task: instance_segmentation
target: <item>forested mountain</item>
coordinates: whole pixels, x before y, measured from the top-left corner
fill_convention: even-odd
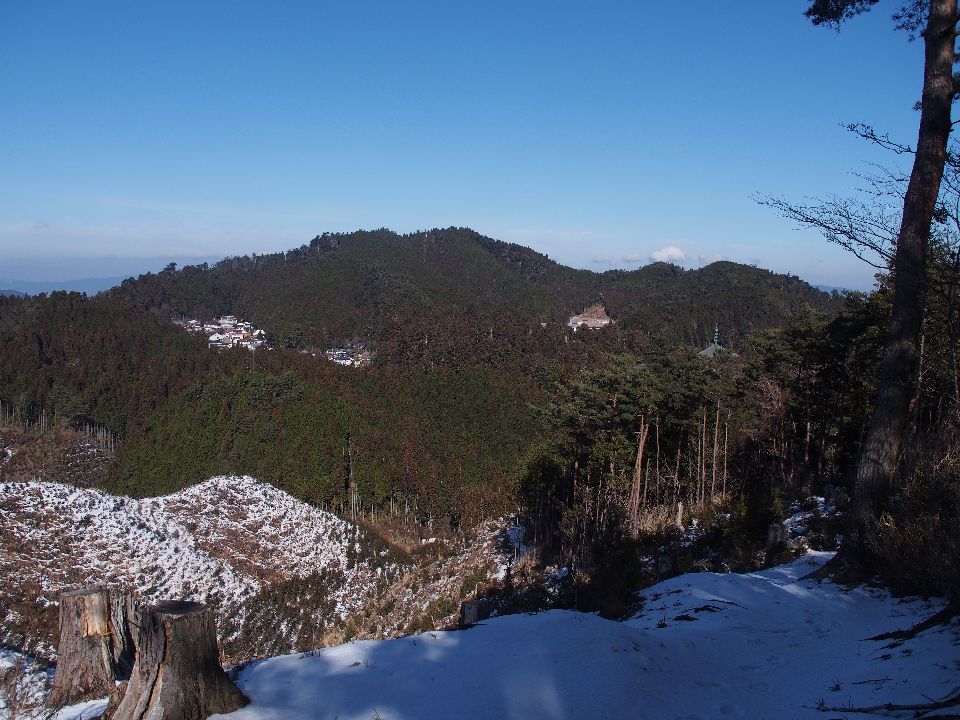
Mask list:
[[[327,510],[410,532],[450,533],[518,510],[544,560],[574,568],[564,603],[617,618],[627,612],[636,588],[649,581],[651,553],[689,526],[711,528],[703,541],[739,569],[757,565],[756,545],[792,500],[850,485],[863,427],[875,396],[883,326],[889,314],[889,281],[869,296],[822,294],[797,279],[727,262],[690,272],[665,264],[599,274],[565,268],[528,249],[453,230],[402,237],[386,231],[323,237],[293,252],[149,274],[93,299],[74,293],[0,298],[0,459],[0,480],[56,479],[57,464],[31,460],[29,447],[54,446],[56,434],[91,427],[109,434],[109,463],[92,482],[112,492],[141,496],[163,495],[218,475],[249,474]],[[925,359],[926,384],[918,391],[911,438],[917,475],[928,472],[924,447],[951,448],[942,431],[956,391],[956,338],[937,303],[932,303]],[[168,320],[177,314],[199,317],[233,313],[271,331],[277,340],[272,351],[216,350]],[[352,338],[374,346],[378,358],[370,367],[344,368],[306,350]],[[615,323],[596,331],[569,329],[566,316],[600,300]],[[897,537],[940,532],[912,505],[905,505],[888,547],[900,548]],[[716,322],[737,352],[699,357]],[[957,577],[926,571],[911,586],[934,592],[957,586]],[[889,578],[922,564],[907,551],[887,563]],[[927,502],[928,483],[904,495],[923,499],[919,507],[953,507],[954,497]],[[814,542],[827,544],[839,528],[822,526]],[[704,559],[691,551],[676,561],[690,564]]]
[[[797,278],[723,261],[693,272],[660,262],[634,271],[613,270],[602,274],[565,267],[528,248],[487,238],[469,229],[452,228],[399,235],[387,230],[324,235],[299,248],[283,253],[227,259],[215,265],[174,268],[128,280],[108,294],[137,306],[171,316],[211,317],[224,312],[241,316],[269,330],[281,344],[321,346],[355,340],[382,344],[392,359],[402,359],[410,338],[419,338],[429,347],[432,335],[449,346],[472,343],[471,333],[523,335],[541,323],[561,324],[588,305],[602,301],[623,332],[663,332],[672,340],[695,345],[709,343],[715,324],[720,324],[727,340],[735,342],[754,330],[778,326],[804,308],[838,310],[840,298],[818,291]]]
[[[566,268],[527,248],[497,241],[463,228],[400,235],[385,230],[324,236],[288,253],[228,259],[212,267],[198,266],[144,275],[94,299],[66,293],[30,298],[0,298],[0,397],[28,423],[72,428],[91,422],[123,439],[105,484],[112,490],[141,495],[169,492],[219,473],[248,473],[317,503],[355,513],[358,507],[415,505],[420,518],[442,517],[453,525],[509,508],[525,464],[553,429],[539,408],[585,371],[608,367],[621,356],[658,358],[685,342],[682,367],[690,367],[691,348],[707,343],[718,322],[725,338],[747,353],[746,333],[778,326],[815,308],[835,308],[841,298],[821,293],[797,279],[731,263],[717,263],[695,272],[660,263],[631,272],[596,273]],[[276,352],[214,351],[167,321],[176,316],[208,317],[233,313],[267,329],[274,337]],[[324,347],[351,339],[370,344],[377,351],[376,367],[365,371],[341,368],[295,349]],[[568,315],[600,300],[616,322],[603,330],[573,332],[565,325]]]

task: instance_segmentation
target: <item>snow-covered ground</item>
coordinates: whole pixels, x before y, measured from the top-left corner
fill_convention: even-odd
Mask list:
[[[63,588],[102,584],[132,589],[144,604],[171,597],[216,603],[236,624],[238,608],[268,583],[325,572],[339,580],[328,588],[337,614],[341,619],[367,602],[379,583],[384,568],[363,559],[358,550],[365,533],[352,524],[297,500],[279,489],[249,477],[217,477],[166,497],[137,500],[57,483],[39,482],[0,482],[0,627],[20,627],[24,612],[53,606]]]
[[[18,551],[31,560],[38,584],[53,595],[64,585],[64,576],[79,575],[91,581],[125,584],[139,589],[146,599],[177,597],[239,601],[258,589],[262,580],[305,576],[323,567],[349,571],[348,547],[355,540],[356,526],[299,501],[279,489],[249,477],[216,477],[169,496],[137,500],[62,484],[42,482],[0,483],[0,515],[5,531],[19,540]]]
[[[753,718],[834,718],[844,714],[817,711],[818,702],[831,706],[915,703],[944,697],[960,683],[960,623],[934,628],[903,642],[868,640],[876,634],[912,626],[943,607],[941,602],[916,599],[896,600],[881,590],[862,588],[849,591],[832,584],[798,580],[830,557],[820,552],[771,570],[743,575],[702,573],[679,576],[648,589],[643,611],[625,623],[567,611],[495,618],[465,631],[431,633],[387,641],[362,641],[305,654],[278,657],[249,666],[240,673],[238,684],[252,701],[248,707],[225,717],[234,720],[362,719],[413,720],[464,718],[568,719],[645,717],[663,719]]]
[[[13,714],[17,707],[35,706],[42,704],[52,678],[52,672],[42,668],[25,655],[0,647],[0,717],[17,716]]]
[[[826,561],[828,553],[811,553],[790,564],[751,574],[688,573],[646,589],[640,613],[623,623],[567,611],[497,617],[460,632],[432,632],[391,640],[367,640],[253,663],[240,672],[238,684],[253,702],[228,718],[236,720],[516,718],[526,720],[640,717],[693,720],[713,718],[843,718],[849,713],[818,708],[920,703],[945,697],[960,686],[960,622],[937,626],[908,640],[869,640],[878,634],[911,627],[943,608],[942,600],[897,599],[882,590],[864,587],[853,590],[799,579]],[[7,587],[37,588],[43,602],[51,603],[59,585],[96,581],[139,585],[143,600],[185,593],[196,598],[238,603],[270,580],[305,576],[324,566],[343,571],[345,591],[337,597],[336,613],[371,599],[381,568],[356,557],[359,529],[250,478],[222,477],[167,497],[138,501],[51,483],[0,483],[0,569]],[[411,582],[424,572],[408,573],[381,598],[386,605],[427,612],[436,602],[513,560],[524,543],[519,528],[509,528],[506,553],[496,547],[503,524],[485,529],[462,553],[441,553],[421,586]],[[356,627],[358,636],[393,634],[409,620],[405,615],[394,622],[381,610]],[[786,524],[792,536],[804,536],[814,514],[826,512],[819,501],[814,509],[796,510]],[[59,720],[93,717],[104,702],[64,710]],[[469,568],[470,583],[453,570]]]
[[[36,601],[43,603],[55,603],[58,591],[79,581],[133,587],[148,598],[177,597],[238,603],[259,587],[255,579],[237,573],[228,563],[213,557],[201,548],[189,530],[156,499],[143,501],[55,483],[0,483],[0,515],[5,535],[11,536],[9,564],[11,572],[24,574],[42,590]]]

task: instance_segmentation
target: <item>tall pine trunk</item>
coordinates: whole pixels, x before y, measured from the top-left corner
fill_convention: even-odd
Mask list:
[[[928,21],[923,34],[925,57],[920,126],[913,167],[904,201],[902,218],[893,265],[894,287],[892,310],[885,342],[876,405],[863,443],[855,481],[851,527],[840,556],[858,565],[866,559],[865,544],[871,523],[878,518],[897,478],[918,364],[918,343],[923,317],[927,275],[926,266],[931,224],[943,174],[951,123],[951,106],[954,92],[953,71],[957,0],[930,0]]]

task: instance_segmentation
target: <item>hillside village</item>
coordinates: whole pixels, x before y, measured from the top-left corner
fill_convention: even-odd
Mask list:
[[[274,349],[267,341],[266,331],[256,328],[249,322],[232,315],[225,315],[206,322],[191,318],[173,319],[173,323],[191,333],[206,336],[208,348],[220,350],[227,348],[240,347],[255,351],[259,349]],[[323,357],[330,361],[345,367],[366,367],[371,363],[372,353],[362,346],[355,347],[335,347],[320,351],[303,350],[304,353],[317,357]]]
[[[221,350],[226,348],[241,347],[254,351],[261,348],[270,349],[265,331],[254,327],[251,323],[231,315],[225,315],[206,322],[191,318],[173,319],[173,323],[193,334],[204,335],[207,339],[209,348]],[[321,351],[301,350],[315,357],[322,357],[344,367],[369,367],[374,355],[363,345],[352,347],[334,347]],[[614,323],[602,303],[597,303],[568,318],[567,326],[575,332],[582,328],[598,330]],[[715,327],[713,343],[699,352],[700,357],[711,358],[724,349],[718,340],[719,326]]]
[[[207,337],[208,347],[212,349],[220,349],[234,347],[243,347],[253,351],[262,348],[270,349],[266,339],[266,334],[264,330],[254,328],[252,324],[242,320],[238,320],[234,315],[221,316],[209,322],[202,322],[196,319],[184,319],[172,321],[177,325],[194,334],[201,334]]]

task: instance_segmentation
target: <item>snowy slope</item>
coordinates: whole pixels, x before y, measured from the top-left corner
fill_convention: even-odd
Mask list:
[[[362,719],[421,720],[460,718],[515,718],[519,720],[645,717],[663,719],[838,717],[815,709],[819,699],[830,705],[924,702],[926,697],[942,698],[960,683],[960,624],[937,627],[901,644],[864,639],[882,632],[909,627],[942,607],[941,603],[916,600],[897,601],[880,590],[860,589],[847,592],[837,586],[797,580],[829,557],[820,553],[768,571],[742,575],[704,573],[680,576],[649,589],[644,611],[624,624],[566,611],[495,618],[467,631],[432,633],[388,641],[362,641],[309,654],[278,657],[249,666],[240,674],[239,685],[253,703],[228,717],[234,720]]]
[[[356,526],[298,500],[273,486],[248,477],[216,477],[172,495],[143,501],[142,506],[153,508],[189,528],[197,545],[208,553],[218,555],[232,567],[242,568],[246,575],[259,579],[274,579],[278,577],[303,577],[321,567],[335,566],[344,571],[348,570],[347,546],[352,541]]]
[[[101,492],[52,483],[0,483],[0,515],[5,539],[4,568],[41,588],[40,602],[54,602],[60,589],[78,582],[89,582],[134,587],[146,598],[185,596],[203,600],[240,601],[259,587],[254,579],[237,573],[225,562],[213,557],[201,548],[183,524],[163,510],[159,503],[112,496]]]
[[[52,482],[0,483],[0,625],[8,632],[30,624],[23,617],[35,611],[49,615],[60,589],[95,583],[130,588],[146,603],[167,598],[190,599],[215,603],[235,628],[242,625],[247,602],[266,585],[293,578],[305,578],[323,571],[325,578],[337,578],[326,588],[336,615],[342,618],[366,602],[383,578],[384,564],[365,559],[358,552],[367,535],[355,526],[297,500],[276,488],[247,477],[217,477],[167,497],[138,500]]]

